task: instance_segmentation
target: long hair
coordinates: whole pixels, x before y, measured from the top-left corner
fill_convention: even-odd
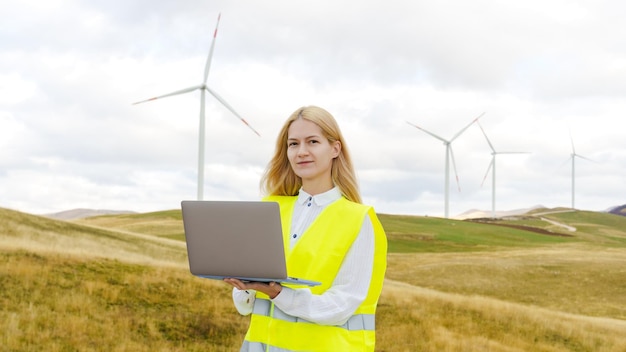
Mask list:
[[[260,182],[262,192],[268,195],[279,195],[292,196],[297,195],[302,185],[302,181],[292,169],[287,156],[287,148],[288,130],[293,121],[301,118],[312,122],[320,127],[325,138],[331,143],[338,141],[342,144],[339,155],[332,161],[331,176],[334,185],[338,187],[344,197],[353,202],[361,203],[361,199],[354,169],[348,148],[337,122],[329,112],[317,106],[305,106],[294,111],[284,124],[277,138],[274,155],[268,164]]]

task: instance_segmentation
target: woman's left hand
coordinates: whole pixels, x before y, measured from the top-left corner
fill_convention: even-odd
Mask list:
[[[250,289],[265,293],[270,299],[274,299],[282,290],[282,286],[276,282],[271,282],[267,283],[254,281],[246,282],[233,278],[225,278],[224,281],[225,282],[240,290],[248,290]]]

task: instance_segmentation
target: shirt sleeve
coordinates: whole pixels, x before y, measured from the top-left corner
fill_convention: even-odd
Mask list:
[[[234,304],[237,310],[240,314],[245,316],[251,314],[254,305],[256,290],[240,290],[234,287],[233,286],[232,296]]]
[[[370,217],[366,216],[361,228],[360,232],[349,250],[331,287],[320,295],[313,294],[309,289],[292,289],[284,286],[282,290],[273,300],[276,306],[289,315],[296,316],[314,323],[325,325],[342,325],[350,318],[366,297],[369,289],[373,269],[374,253],[374,232]]]

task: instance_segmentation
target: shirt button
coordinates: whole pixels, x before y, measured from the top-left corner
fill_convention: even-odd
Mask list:
[[[297,236],[297,234],[293,234],[293,238],[296,238]]]

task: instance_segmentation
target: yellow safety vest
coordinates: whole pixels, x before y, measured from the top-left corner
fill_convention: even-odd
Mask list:
[[[375,310],[382,289],[386,266],[387,242],[384,230],[372,207],[349,201],[343,197],[328,205],[305,232],[294,247],[290,250],[289,239],[293,210],[298,196],[270,196],[263,200],[279,202],[280,207],[288,275],[294,277],[300,277],[323,283],[309,289],[315,294],[322,294],[331,286],[340,268],[344,258],[360,231],[365,216],[369,216],[374,229],[375,247],[373,272],[368,293],[365,299],[346,323],[341,326],[319,325],[284,313],[270,301],[267,295],[257,292],[250,323],[241,351],[281,351],[374,351],[375,341]]]

